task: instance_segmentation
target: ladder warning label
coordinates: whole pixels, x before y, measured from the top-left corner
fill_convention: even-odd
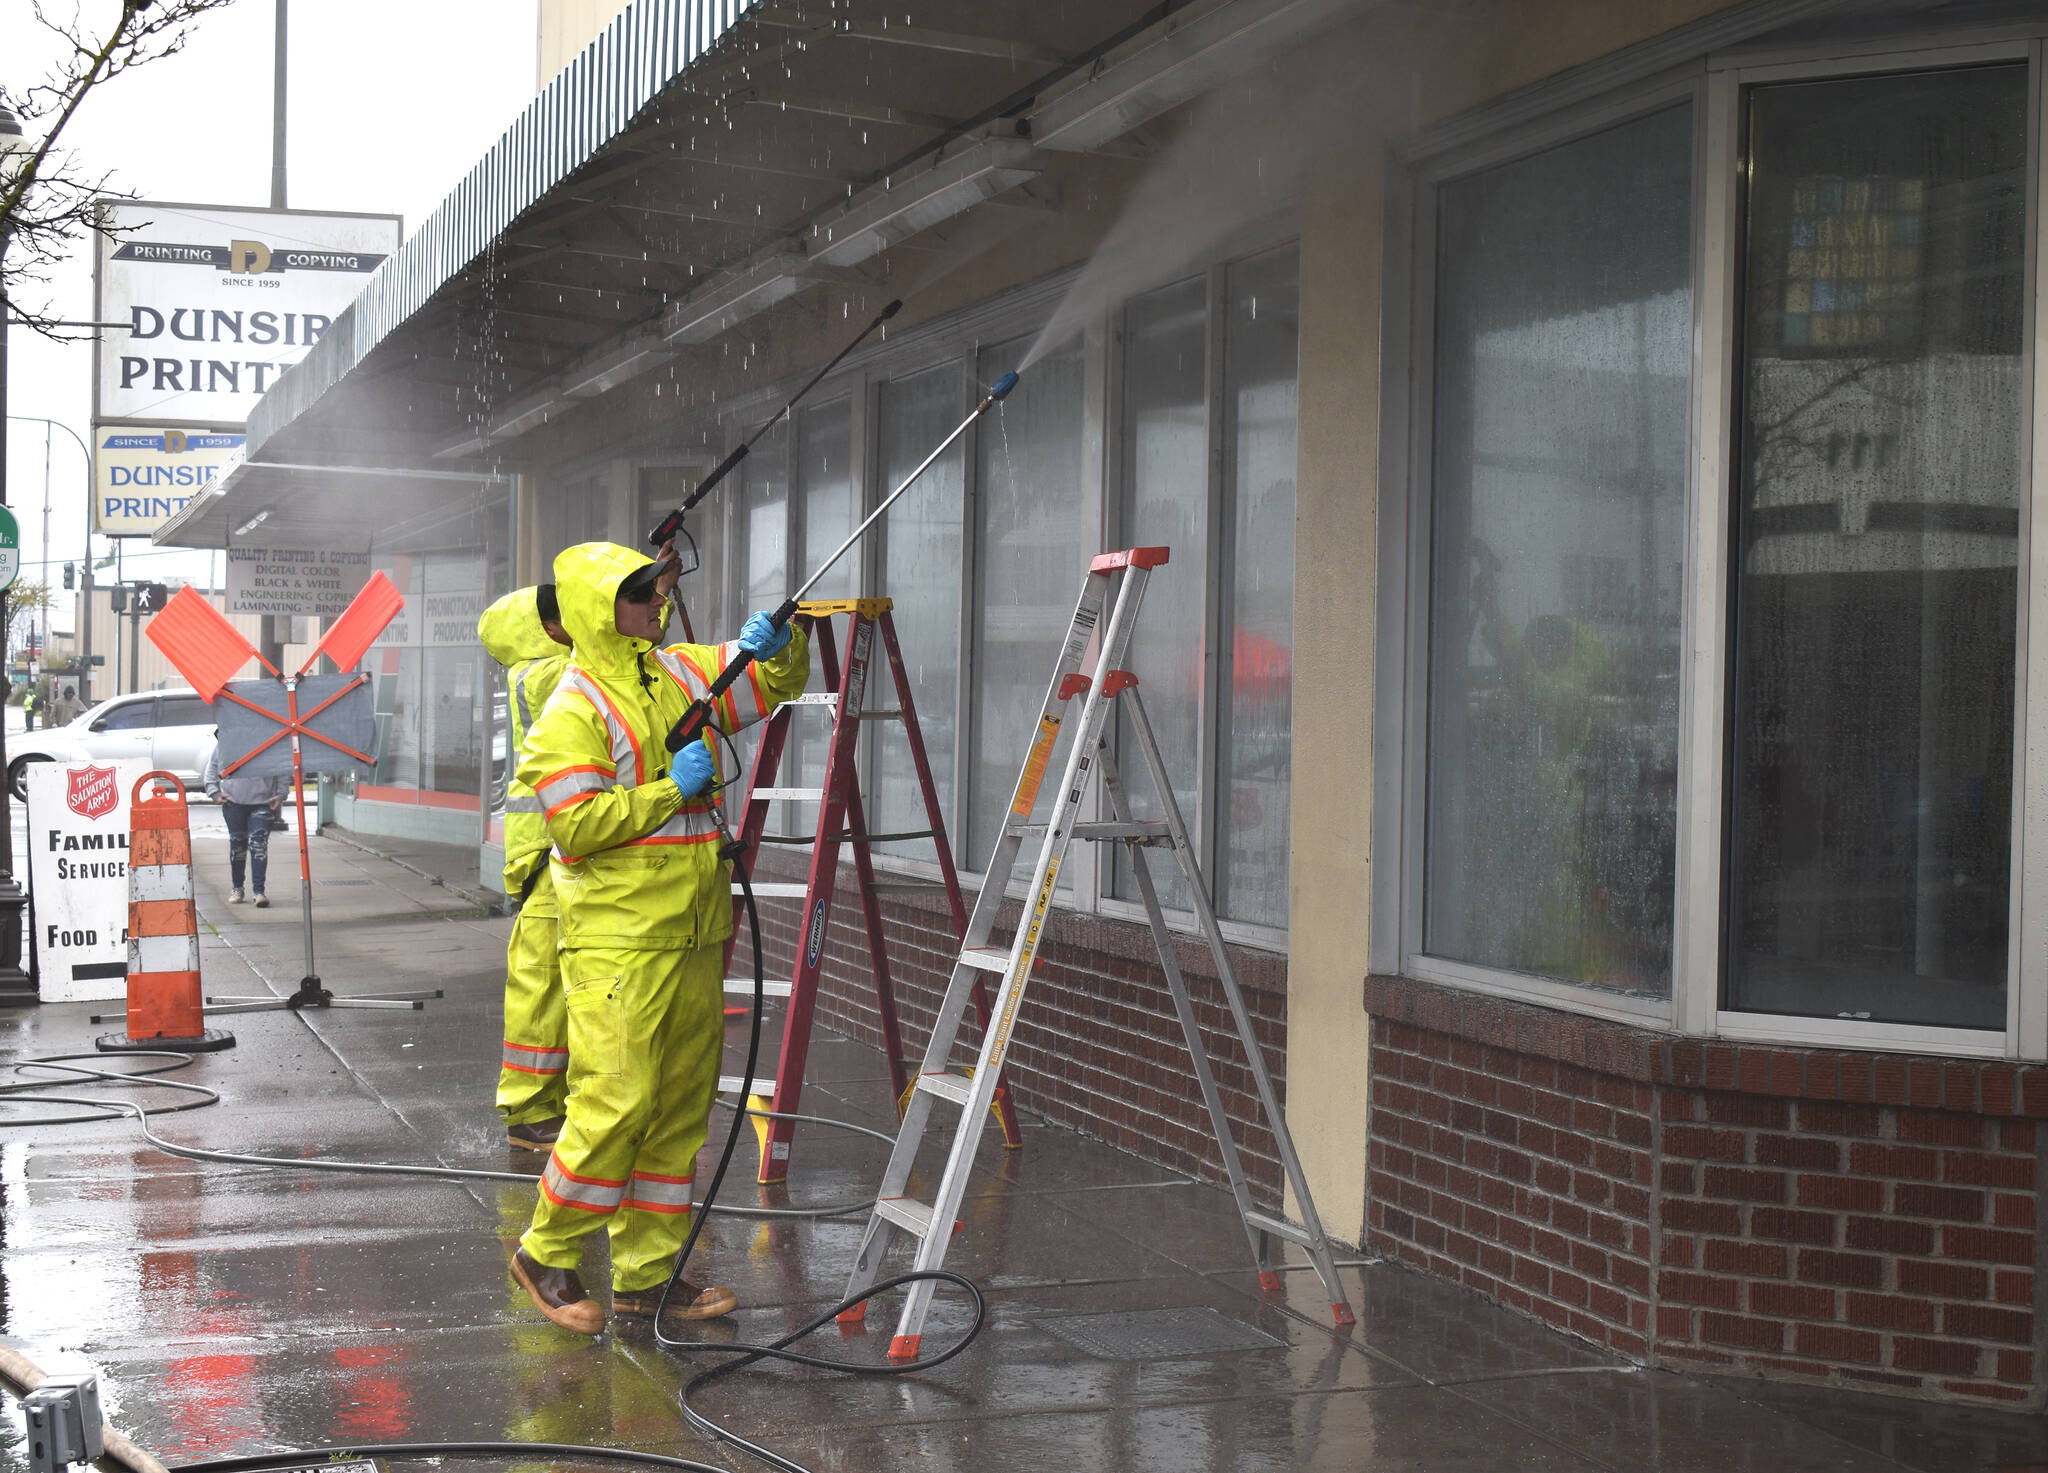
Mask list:
[[[1075,620],[1063,650],[1061,669],[1080,663],[1093,636],[1098,619],[1098,609],[1084,602],[1076,611]]]
[[[1060,717],[1045,714],[1041,719],[1038,731],[1026,760],[1012,807],[1013,814],[1019,817],[1028,817],[1033,809],[1058,733]]]

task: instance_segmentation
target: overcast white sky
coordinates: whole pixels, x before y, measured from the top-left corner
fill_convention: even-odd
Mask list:
[[[537,0],[289,0],[288,206],[400,214],[411,234],[526,105],[537,87]],[[184,53],[95,90],[63,139],[91,171],[113,170],[115,185],[145,199],[265,207],[269,204],[274,0],[240,0],[205,20]],[[90,344],[55,346],[18,327],[11,335],[7,413],[57,420],[90,442]],[[22,525],[23,577],[36,577],[42,553],[44,426],[15,419],[7,426],[8,500]],[[59,431],[49,454],[51,583],[61,562],[83,557],[87,531],[88,474],[82,453]],[[16,88],[40,78],[50,56],[22,0],[0,0],[0,72]],[[207,577],[206,554],[164,552],[131,538],[123,556],[128,576]],[[91,242],[83,239],[52,287],[63,317],[92,317]],[[89,18],[113,9],[115,0],[46,0],[53,12],[78,4]],[[61,591],[54,624],[70,624]],[[94,538],[100,556],[112,546]]]

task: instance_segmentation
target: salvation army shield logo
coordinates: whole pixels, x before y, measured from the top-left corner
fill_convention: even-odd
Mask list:
[[[68,770],[66,805],[75,813],[89,820],[96,820],[114,811],[118,804],[118,789],[115,772],[111,767],[90,766]]]

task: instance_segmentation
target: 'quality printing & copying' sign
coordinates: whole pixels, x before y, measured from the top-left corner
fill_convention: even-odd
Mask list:
[[[130,798],[135,784],[151,767],[144,759],[128,759],[102,763],[35,763],[27,769],[29,871],[41,1000],[51,1002],[118,999],[125,996],[129,889]]]
[[[370,572],[369,552],[234,546],[227,551],[228,615],[334,616],[343,613],[366,583]]]
[[[96,346],[94,421],[151,425],[241,426],[262,395],[289,365],[302,359],[399,244],[401,222],[396,216],[328,214],[140,201],[102,201],[96,279],[96,319],[125,325],[107,330]]]

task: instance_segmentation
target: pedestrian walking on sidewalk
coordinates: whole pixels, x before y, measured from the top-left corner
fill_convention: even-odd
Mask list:
[[[719,772],[712,731],[670,756],[664,737],[743,647],[756,662],[712,707],[713,726],[726,733],[758,720],[804,689],[810,668],[804,634],[756,613],[733,644],[661,646],[675,565],[611,543],[569,547],[554,562],[561,619],[574,641],[573,660],[527,738],[517,775],[542,803],[559,911],[560,965],[568,1034],[566,1121],[545,1169],[532,1221],[512,1257],[512,1273],[549,1321],[591,1336],[604,1329],[607,1314],[586,1292],[576,1271],[589,1233],[608,1229],[613,1316],[652,1319],[689,1227],[695,1162],[706,1136],[723,1044],[723,953],[733,922],[730,873],[713,804]],[[678,1283],[668,1314],[681,1321],[731,1313],[738,1301],[730,1289]]]
[[[265,777],[222,775],[218,741],[201,778],[206,795],[221,805],[229,833],[229,859],[232,888],[230,901],[239,904],[245,900],[245,864],[256,908],[269,908],[265,885],[271,817],[276,814],[289,790],[289,779],[281,774]]]
[[[504,881],[508,898],[518,908],[507,950],[502,1062],[495,1098],[511,1147],[537,1151],[552,1149],[564,1120],[568,1046],[558,960],[557,904],[549,869],[547,830],[539,799],[516,775],[530,728],[544,709],[569,662],[571,640],[561,623],[553,584],[516,589],[485,610],[477,629],[486,651],[506,669],[510,711],[510,768],[504,819]]]

